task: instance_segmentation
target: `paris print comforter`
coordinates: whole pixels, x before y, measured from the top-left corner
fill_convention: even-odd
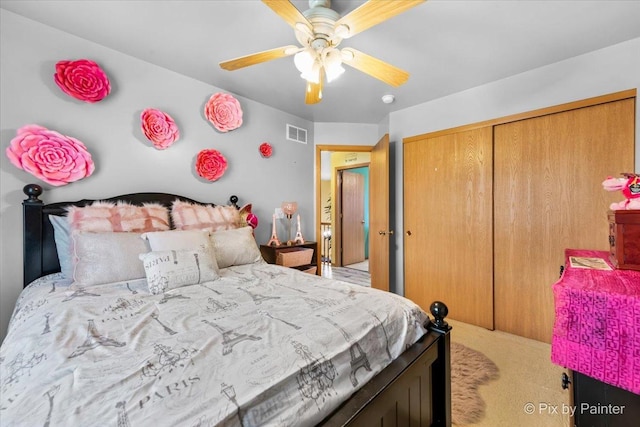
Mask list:
[[[300,426],[315,425],[425,333],[426,314],[413,302],[394,294],[332,280],[265,263],[258,263],[221,269],[219,280],[175,289],[160,295],[150,295],[145,279],[81,288],[64,281],[58,273],[37,280],[22,292],[12,316],[9,330],[0,350],[0,418],[3,426],[245,426]]]

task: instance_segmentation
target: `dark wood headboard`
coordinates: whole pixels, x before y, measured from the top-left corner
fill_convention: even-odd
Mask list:
[[[204,203],[182,196],[172,194],[155,192],[127,194],[104,199],[84,199],[73,202],[64,202],[45,204],[38,198],[43,192],[42,187],[36,184],[28,184],[22,190],[28,197],[23,202],[23,288],[39,277],[61,271],[55,244],[53,227],[48,218],[49,215],[65,216],[67,212],[66,208],[71,205],[80,206],[85,206],[97,201],[103,201],[116,202],[121,201],[136,205],[140,205],[144,203],[159,203],[169,208],[176,199],[191,203],[213,205],[213,203]],[[229,203],[237,207],[237,196],[230,196]]]

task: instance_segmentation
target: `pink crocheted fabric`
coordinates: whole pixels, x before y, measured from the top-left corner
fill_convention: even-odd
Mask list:
[[[640,271],[614,269],[610,271],[590,269],[574,268],[567,262],[565,271],[560,280],[554,284],[553,289],[555,301],[555,320],[551,350],[551,359],[553,363],[584,374],[608,384],[640,394]],[[568,249],[565,253],[567,260],[571,256],[597,258],[602,258],[611,266],[608,260],[608,252]]]

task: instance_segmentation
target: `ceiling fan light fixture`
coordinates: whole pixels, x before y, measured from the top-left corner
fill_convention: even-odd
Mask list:
[[[314,61],[312,65],[311,65],[309,69],[301,73],[301,77],[308,82],[316,84],[320,83],[321,73],[321,67],[318,61]]]
[[[307,48],[295,54],[294,59],[294,63],[296,67],[301,73],[305,74],[310,72],[313,65],[315,61],[315,51],[309,48]]]
[[[345,70],[339,63],[337,66],[331,67],[325,67],[325,70],[328,82],[331,82],[337,78],[345,72]]]
[[[286,46],[244,56],[219,63],[220,67],[226,70],[234,70],[287,56],[294,56],[294,63],[302,78],[306,80],[308,92],[304,103],[315,104],[322,98],[322,89],[325,79],[330,82],[345,72],[344,64],[356,69],[394,87],[404,84],[409,79],[409,73],[392,65],[352,48],[337,49],[343,38],[349,38],[426,1],[427,0],[400,0],[396,1],[376,0],[367,0],[355,9],[343,16],[331,8],[331,0],[309,0],[309,9],[301,13],[292,0],[261,0],[293,28],[300,47]]]
[[[329,49],[324,56],[324,67],[328,83],[334,80],[345,72],[345,70],[342,66],[342,58],[339,49]]]

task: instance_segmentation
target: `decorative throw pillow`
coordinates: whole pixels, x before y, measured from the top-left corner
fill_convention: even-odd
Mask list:
[[[181,250],[155,251],[140,255],[145,271],[150,293],[155,294],[163,293],[169,290],[189,285],[199,284],[204,282],[216,280],[219,276],[215,258],[208,247],[192,250]]]
[[[72,243],[70,227],[67,217],[53,215],[49,215],[48,218],[54,229],[54,240],[57,252],[57,254],[62,273],[65,278],[73,278]]]
[[[258,227],[258,219],[256,215],[252,213],[252,204],[250,203],[245,205],[239,209],[240,221],[240,227],[249,226],[254,229]]]
[[[108,231],[119,232],[143,232],[169,230],[169,213],[167,208],[157,203],[146,203],[141,206],[137,206],[122,202],[115,203],[102,201],[98,201],[85,207],[71,206],[67,208],[68,216],[72,231],[104,232]]]
[[[253,229],[249,226],[231,230],[225,230],[211,233],[210,238],[219,269],[235,265],[240,265],[253,263],[263,261],[260,251],[253,235]]]
[[[180,230],[189,230],[196,229],[214,231],[234,229],[240,227],[240,215],[237,208],[229,205],[225,206],[200,205],[177,200],[173,202],[171,209],[171,216],[175,229]]]
[[[141,234],[141,238],[148,240],[151,251],[179,250],[204,248],[210,245],[209,235],[209,231],[205,230],[168,230],[170,231],[149,232]]]
[[[98,233],[90,232],[76,232],[72,233],[75,261],[73,277],[74,281],[81,285],[93,285],[145,278],[145,271],[143,265],[139,258],[139,254],[148,252],[147,242],[140,238],[140,233],[128,232],[115,233],[111,232]]]

